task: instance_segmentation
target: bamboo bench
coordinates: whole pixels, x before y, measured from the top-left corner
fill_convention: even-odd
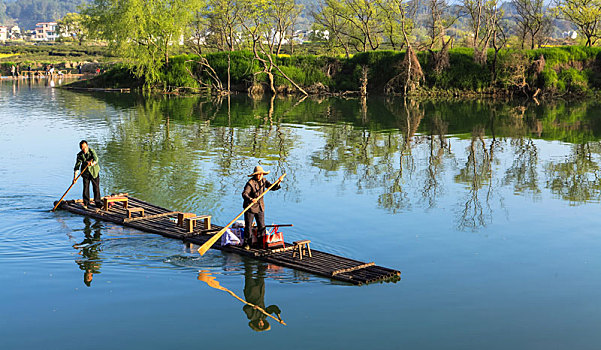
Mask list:
[[[132,213],[139,212],[141,215],[141,217],[145,217],[144,208],[138,207],[133,207],[131,208],[127,208],[126,211],[127,209],[128,218],[130,218],[132,217]]]
[[[122,204],[124,209],[128,209],[128,197],[118,196],[114,196],[112,197],[104,197],[103,200],[103,210],[108,211],[109,209],[110,204],[118,202]]]
[[[204,224],[204,229],[206,230],[210,230],[211,228],[211,216],[209,215],[203,215],[199,216],[189,217],[184,219],[185,223],[185,227],[187,232],[190,233],[194,231],[194,227],[197,220],[203,220]]]
[[[302,241],[297,241],[293,242],[294,246],[293,254],[293,258],[296,257],[297,252],[299,255],[299,259],[302,260],[305,251],[309,257],[312,257],[311,250],[309,244],[312,241],[308,240],[300,240]]]
[[[175,224],[179,227],[184,227],[184,220],[187,218],[194,217],[197,215],[194,213],[189,213],[179,212],[177,215],[177,224]]]

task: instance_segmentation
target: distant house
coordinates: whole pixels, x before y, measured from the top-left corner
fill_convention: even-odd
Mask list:
[[[35,32],[31,40],[38,41],[52,41],[58,38],[57,27],[57,22],[41,22],[36,24]]]
[[[8,39],[8,27],[4,26],[0,26],[0,41],[4,42],[5,41]]]
[[[562,35],[563,38],[576,39],[578,35],[576,31],[566,31],[568,32],[563,32]]]
[[[21,30],[19,26],[15,25],[10,28],[9,31],[8,35],[11,40],[17,40],[22,38],[22,35]]]

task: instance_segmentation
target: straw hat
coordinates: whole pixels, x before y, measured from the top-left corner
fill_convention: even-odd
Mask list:
[[[259,165],[255,167],[253,173],[247,176],[251,177],[258,174],[259,174],[263,173],[261,174],[265,175],[270,173],[270,171],[264,171],[262,167],[262,166]]]

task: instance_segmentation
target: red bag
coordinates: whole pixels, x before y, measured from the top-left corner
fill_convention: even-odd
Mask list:
[[[263,237],[263,249],[272,249],[281,248],[285,247],[284,239],[283,238],[283,234],[280,232],[278,232],[278,226],[274,226],[271,232],[266,232]]]

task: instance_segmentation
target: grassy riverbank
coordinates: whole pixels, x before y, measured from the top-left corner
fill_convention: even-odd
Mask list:
[[[426,51],[416,53],[424,75],[411,94],[428,96],[500,95],[545,96],[585,96],[601,90],[601,48],[593,47],[566,46],[531,50],[501,50],[495,55],[494,50],[488,50],[487,64],[481,65],[474,62],[473,50],[468,48],[456,48],[448,51],[448,66],[437,70],[433,62],[434,54]],[[392,78],[402,75],[402,64],[406,52],[392,51],[376,51],[356,54],[349,58],[311,55],[301,56],[282,55],[273,58],[283,73],[311,94],[359,92],[362,77],[367,73],[367,92],[377,95],[384,94]],[[216,74],[211,74],[209,68],[198,64],[199,55],[179,55],[171,57],[169,64],[162,70],[159,83],[154,88],[165,91],[184,91],[195,92],[219,85],[227,87],[229,59],[231,90],[242,92],[268,92],[268,78],[259,62],[254,60],[251,51],[209,53],[203,56]],[[145,84],[142,79],[137,79],[125,68],[117,66],[104,75],[77,85],[92,87],[139,87]],[[274,68],[274,86],[279,93],[297,93],[292,83]]]
[[[18,65],[21,71],[27,70],[27,67],[31,66],[32,70],[40,70],[45,66],[51,65],[58,69],[70,72],[77,72],[76,68],[80,63],[84,72],[92,73],[98,67],[110,67],[118,58],[113,56],[107,49],[106,46],[92,45],[82,46],[74,44],[55,43],[57,44],[46,43],[44,44],[27,44],[0,46],[0,75],[9,75],[11,66]]]

